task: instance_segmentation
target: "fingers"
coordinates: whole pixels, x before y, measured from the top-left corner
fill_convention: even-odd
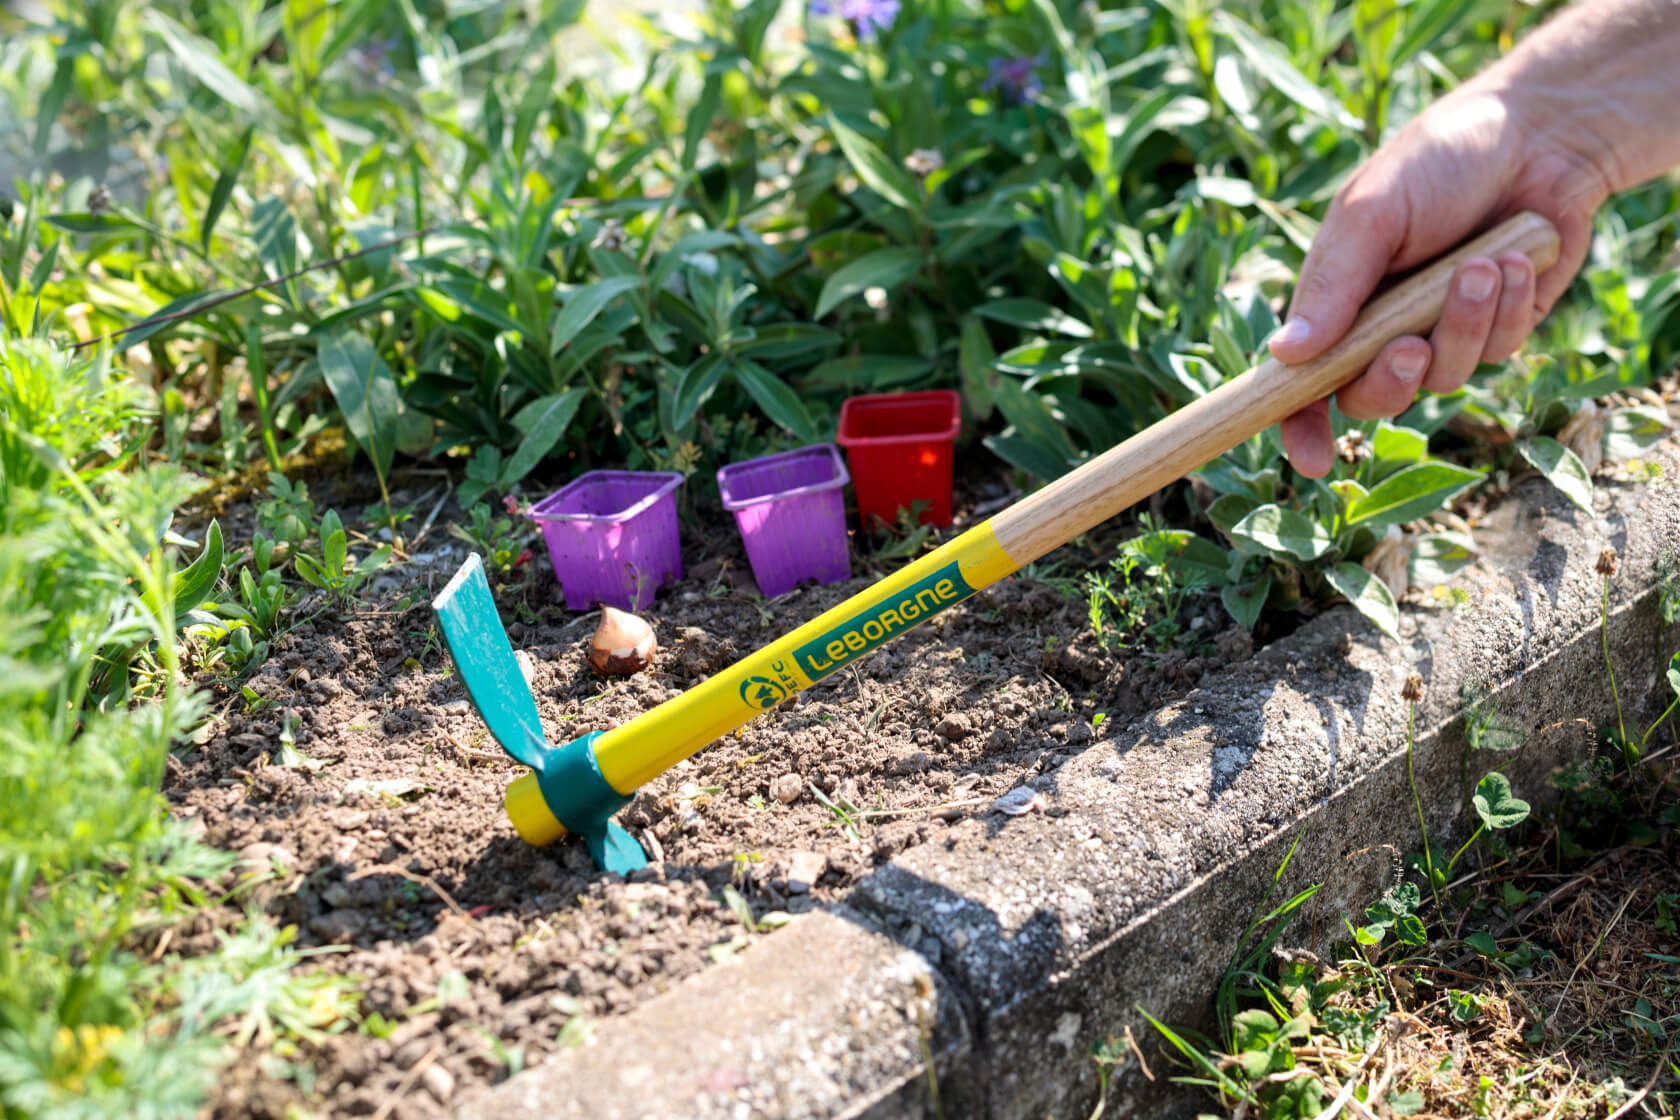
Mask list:
[[[1404,239],[1407,222],[1404,203],[1396,193],[1374,194],[1353,189],[1338,195],[1313,241],[1299,275],[1284,326],[1269,339],[1269,349],[1275,358],[1288,364],[1297,364],[1315,357],[1343,335],[1388,268]]]
[[[1344,414],[1355,420],[1370,420],[1398,415],[1410,406],[1431,367],[1432,355],[1430,343],[1418,336],[1406,336],[1392,342],[1382,350],[1364,374],[1337,393],[1337,404]]]
[[[1536,279],[1532,262],[1522,253],[1512,251],[1498,257],[1501,276],[1501,288],[1498,307],[1481,356],[1482,362],[1499,362],[1516,352],[1532,329],[1535,319]]]
[[[1461,264],[1455,272],[1439,319],[1430,336],[1430,347],[1434,356],[1423,387],[1434,393],[1454,392],[1470,377],[1487,345],[1501,301],[1502,274],[1499,265],[1486,257],[1473,257]]]
[[[1493,260],[1485,257],[1470,258],[1455,271],[1441,317],[1428,340],[1408,335],[1387,344],[1363,375],[1337,393],[1337,405],[1348,418],[1361,421],[1397,416],[1410,406],[1420,389],[1443,393],[1458,390],[1481,361],[1500,361],[1519,347],[1535,321],[1536,278],[1531,262],[1522,253],[1512,252]],[[1321,401],[1284,421],[1281,429],[1285,450],[1296,470],[1307,477],[1322,477],[1332,466],[1333,450],[1327,402]]]
[[[1328,400],[1321,400],[1281,421],[1280,432],[1286,454],[1295,470],[1304,477],[1319,478],[1329,473],[1333,459],[1332,435],[1328,409]]]

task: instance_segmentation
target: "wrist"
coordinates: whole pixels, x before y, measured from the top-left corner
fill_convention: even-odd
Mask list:
[[[1675,104],[1680,103],[1680,68],[1673,61],[1680,52],[1680,4],[1673,0],[1594,0],[1572,7],[1529,36],[1508,55],[1469,83],[1504,101],[1515,134],[1531,157],[1545,156],[1570,163],[1576,191],[1598,190],[1603,196],[1637,185],[1680,163],[1680,131],[1673,126]]]

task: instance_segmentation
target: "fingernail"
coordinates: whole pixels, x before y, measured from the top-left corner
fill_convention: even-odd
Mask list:
[[[1524,270],[1518,265],[1506,264],[1501,266],[1504,287],[1513,290],[1518,288],[1524,283],[1525,277]]]
[[[1304,318],[1296,317],[1290,319],[1274,336],[1273,341],[1288,346],[1298,345],[1307,341],[1311,334],[1311,324]]]
[[[1477,268],[1465,272],[1458,282],[1458,293],[1468,300],[1479,302],[1487,299],[1493,292],[1495,285],[1495,277],[1489,269]]]
[[[1391,368],[1400,379],[1408,384],[1420,381],[1428,362],[1428,355],[1422,351],[1407,349],[1396,353],[1391,359]]]

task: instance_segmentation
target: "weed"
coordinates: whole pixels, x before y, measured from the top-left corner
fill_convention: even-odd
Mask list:
[[[510,514],[506,516],[495,516],[487,502],[473,506],[469,512],[467,525],[451,524],[448,529],[451,535],[471,545],[483,556],[485,564],[494,572],[505,573],[512,571],[523,559],[528,559],[527,545],[533,535],[529,523],[513,517],[510,499]]]
[[[336,512],[328,509],[319,526],[321,552],[319,557],[299,551],[294,563],[299,576],[307,583],[328,593],[341,602],[349,603],[363,583],[389,561],[392,551],[390,546],[381,546],[368,556],[358,559],[351,557],[348,546],[348,536]]]

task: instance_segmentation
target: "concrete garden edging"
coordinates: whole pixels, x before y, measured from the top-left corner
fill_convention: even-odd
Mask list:
[[[1614,719],[1600,652],[1598,552],[1615,546],[1622,566],[1611,587],[1609,644],[1625,706],[1656,695],[1666,654],[1680,644],[1680,625],[1664,630],[1654,605],[1659,562],[1680,540],[1680,456],[1671,440],[1647,457],[1663,463],[1665,479],[1649,486],[1600,479],[1592,518],[1537,479],[1522,483],[1488,520],[1489,554],[1456,581],[1471,597],[1462,609],[1407,609],[1401,646],[1381,637],[1348,607],[1329,612],[1245,662],[1204,678],[1197,690],[1114,731],[1031,782],[1049,797],[1049,810],[1020,817],[980,814],[901,854],[856,886],[843,904],[808,916],[623,1016],[598,1022],[588,1041],[460,1104],[462,1116],[554,1115],[587,1117],[916,1116],[1086,1116],[1098,1092],[1090,1046],[1130,1026],[1154,1068],[1152,1083],[1131,1060],[1117,1074],[1105,1116],[1193,1113],[1196,1099],[1170,1085],[1138,1005],[1171,1023],[1202,1020],[1212,989],[1292,842],[1301,839],[1280,891],[1325,883],[1291,932],[1294,943],[1321,946],[1389,880],[1397,846],[1418,842],[1406,776],[1404,678],[1415,670],[1426,680],[1416,730],[1416,773],[1432,836],[1467,836],[1468,788],[1490,768],[1507,773],[1520,796],[1543,800],[1549,771],[1590,751],[1595,728]],[[1465,759],[1462,694],[1478,682],[1531,736],[1518,752]]]

